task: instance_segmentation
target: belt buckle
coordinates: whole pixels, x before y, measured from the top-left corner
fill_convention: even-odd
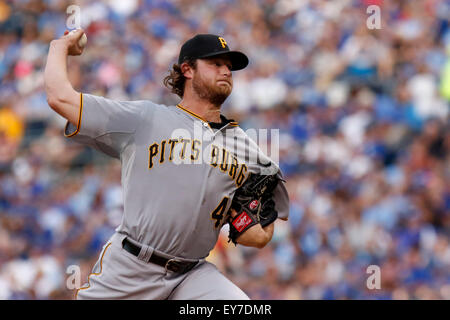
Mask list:
[[[171,266],[171,262],[172,264],[172,269],[170,271],[176,272],[179,273],[183,269],[181,264],[180,263],[180,262],[173,258],[167,261],[165,265],[165,271],[167,272]]]

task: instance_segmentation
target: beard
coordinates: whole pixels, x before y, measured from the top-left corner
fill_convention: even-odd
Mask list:
[[[194,92],[202,99],[206,100],[212,104],[217,106],[221,106],[229,95],[231,94],[232,89],[232,85],[228,86],[208,83],[199,73],[195,72],[195,76],[193,78],[192,84]]]

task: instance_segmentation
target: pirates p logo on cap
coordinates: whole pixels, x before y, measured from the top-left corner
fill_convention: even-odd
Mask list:
[[[244,53],[237,51],[232,51],[230,50],[226,40],[222,37],[218,35],[208,34],[198,34],[185,42],[181,47],[178,60],[178,64],[180,65],[189,59],[202,59],[211,58],[217,56],[224,55],[228,57],[232,65],[231,71],[241,70],[246,67],[249,62],[248,58]]]
[[[224,38],[220,37],[218,37],[219,40],[223,48],[226,48],[227,44],[227,43]]]

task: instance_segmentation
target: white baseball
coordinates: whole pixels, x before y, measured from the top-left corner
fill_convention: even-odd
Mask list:
[[[87,43],[87,37],[85,33],[83,33],[82,37],[79,39],[78,44],[80,48],[83,48]],[[73,30],[68,34],[71,34],[77,32],[77,30]]]
[[[82,36],[79,40],[78,43],[79,47],[84,48],[87,43],[87,37],[85,33],[84,32]]]

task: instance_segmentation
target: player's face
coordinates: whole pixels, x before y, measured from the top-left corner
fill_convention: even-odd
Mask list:
[[[194,73],[192,81],[194,91],[196,92],[199,97],[208,101],[216,105],[221,105],[231,93],[233,86],[231,67],[231,62],[226,57],[214,57],[216,58],[202,59],[197,59],[197,67]]]

